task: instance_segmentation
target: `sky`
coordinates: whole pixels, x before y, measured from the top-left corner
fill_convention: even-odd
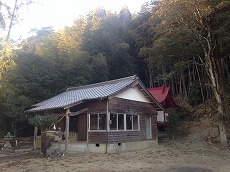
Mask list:
[[[12,37],[19,37],[19,35],[26,38],[27,34],[31,28],[38,28],[38,29],[42,27],[51,26],[55,29],[60,29],[66,26],[71,26],[75,18],[80,15],[86,15],[89,11],[94,9],[98,7],[102,7],[109,10],[113,12],[119,12],[124,6],[128,6],[131,13],[139,12],[142,4],[147,0],[32,0],[35,2],[28,6],[20,15],[21,20],[17,27],[13,28],[12,33]],[[15,0],[10,0],[13,2]]]

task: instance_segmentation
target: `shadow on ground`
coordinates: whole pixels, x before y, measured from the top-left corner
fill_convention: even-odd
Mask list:
[[[213,172],[213,171],[207,168],[195,167],[191,167],[185,166],[183,167],[173,167],[165,171],[166,172]]]

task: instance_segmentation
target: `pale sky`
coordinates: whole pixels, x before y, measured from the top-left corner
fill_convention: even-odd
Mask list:
[[[86,15],[89,11],[94,9],[98,7],[102,7],[109,10],[113,12],[119,12],[124,6],[128,6],[131,13],[139,12],[142,4],[147,0],[34,0],[34,4],[28,6],[28,9],[23,11],[23,15],[21,14],[20,16],[23,20],[20,25],[17,26],[17,29],[13,27],[12,33],[12,37],[17,37],[21,34],[24,38],[28,31],[32,28],[36,28],[40,29],[41,27],[52,26],[56,29],[60,29],[64,26],[70,26],[75,18],[80,15]],[[13,1],[15,0],[10,0]]]

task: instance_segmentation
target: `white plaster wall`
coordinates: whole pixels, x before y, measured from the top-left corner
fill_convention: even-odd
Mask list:
[[[164,112],[162,111],[157,111],[157,121],[162,122],[164,122]]]
[[[127,90],[116,96],[114,97],[121,98],[131,100],[137,101],[150,103],[150,102],[140,90],[136,87],[132,88],[131,88]]]

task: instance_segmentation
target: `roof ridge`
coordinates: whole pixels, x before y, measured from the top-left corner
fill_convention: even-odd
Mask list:
[[[131,76],[118,79],[111,80],[98,83],[97,83],[86,85],[75,87],[71,87],[66,89],[66,92],[70,91],[77,90],[84,88],[84,89],[89,88],[95,87],[97,86],[101,86],[106,84],[110,84],[123,81],[128,80],[133,80],[140,79],[135,75]]]

